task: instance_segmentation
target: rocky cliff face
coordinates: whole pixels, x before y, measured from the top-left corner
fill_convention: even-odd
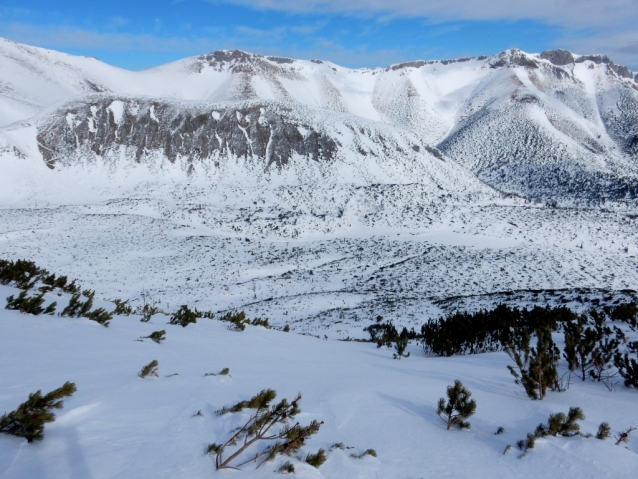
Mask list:
[[[307,125],[292,121],[284,108],[273,104],[259,103],[220,107],[216,105],[196,106],[151,100],[106,96],[73,103],[50,117],[42,124],[37,139],[40,150],[49,167],[53,168],[59,162],[75,156],[78,150],[93,152],[98,157],[107,157],[122,147],[134,149],[134,160],[140,162],[150,153],[160,152],[172,163],[179,157],[191,163],[203,160],[215,160],[222,156],[228,156],[259,159],[264,169],[285,166],[295,153],[311,161],[329,161],[333,159],[337,146],[335,140]]]

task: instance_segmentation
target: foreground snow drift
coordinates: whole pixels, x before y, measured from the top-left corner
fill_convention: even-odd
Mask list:
[[[203,319],[185,328],[167,325],[165,317],[155,316],[151,323],[140,323],[137,317],[115,317],[108,329],[88,320],[25,315],[0,309],[1,411],[10,411],[37,389],[52,390],[68,380],[76,382],[79,391],[66,401],[55,422],[46,427],[44,441],[29,445],[23,438],[0,436],[0,478],[147,478],[270,477],[285,460],[280,458],[256,471],[249,464],[239,473],[232,471],[214,472],[214,461],[203,452],[209,443],[225,441],[244,416],[236,415],[216,416],[213,411],[250,397],[266,387],[276,389],[279,399],[303,392],[299,422],[325,421],[320,431],[302,451],[303,455],[342,442],[354,449],[333,451],[320,470],[292,458],[298,478],[444,478],[522,478],[544,476],[599,478],[633,477],[638,466],[638,439],[632,438],[627,448],[614,446],[613,440],[551,438],[539,440],[535,449],[519,460],[516,448],[503,455],[506,444],[514,444],[554,412],[566,412],[570,406],[580,406],[588,418],[581,423],[583,432],[595,432],[599,422],[608,421],[615,432],[635,424],[637,392],[620,386],[612,393],[600,384],[575,382],[566,393],[551,393],[544,401],[530,401],[505,369],[509,360],[504,353],[448,358],[425,358],[414,345],[410,358],[394,362],[388,349],[376,349],[374,345],[324,340],[250,326],[243,332],[228,331],[224,323]],[[460,379],[473,393],[478,405],[470,431],[445,431],[445,425],[435,414],[437,401],[454,379]],[[159,361],[159,378],[139,379],[137,372],[154,358]],[[137,339],[161,328],[167,330],[167,339],[161,344]],[[378,458],[351,459],[350,453],[359,454],[369,448],[377,450]],[[230,367],[230,376],[205,376]],[[494,435],[499,425],[505,428],[505,434]],[[14,290],[0,287],[5,297]]]

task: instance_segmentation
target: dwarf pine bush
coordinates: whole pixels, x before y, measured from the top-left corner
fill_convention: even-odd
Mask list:
[[[143,378],[155,376],[156,378],[158,375],[158,364],[159,364],[157,360],[153,360],[148,364],[142,368],[142,369],[138,375],[139,377]]]
[[[77,389],[75,384],[67,381],[63,386],[50,392],[43,396],[40,390],[29,395],[28,400],[19,405],[17,409],[0,417],[0,433],[4,433],[20,437],[26,438],[28,442],[38,441],[44,439],[44,432],[45,424],[55,421],[55,415],[52,409],[60,409],[64,406],[62,398],[71,396]]]
[[[246,318],[246,313],[242,311],[240,312],[228,312],[219,318],[220,321],[226,322],[230,323],[228,329],[236,331],[244,331],[247,324],[251,324],[249,319]]]
[[[18,289],[31,289],[37,282],[41,282],[53,289],[59,289],[67,293],[75,293],[79,291],[79,287],[75,281],[68,283],[68,278],[65,276],[56,277],[56,275],[50,273],[45,269],[39,267],[33,262],[25,260],[10,261],[4,260],[0,260],[0,284],[6,285],[13,283]]]
[[[72,317],[85,317],[96,322],[108,328],[109,323],[113,316],[113,313],[108,313],[104,308],[99,308],[92,310],[95,291],[86,290],[81,293],[77,293],[73,294],[66,308],[62,311],[61,316]],[[87,299],[82,300],[82,296]]]
[[[515,363],[515,367],[508,364],[508,368],[514,377],[517,384],[522,385],[530,398],[542,400],[548,387],[557,387],[558,380],[557,365],[559,351],[552,339],[550,329],[540,328],[535,331],[537,342],[536,348],[530,347],[530,334],[528,330],[517,327],[505,350],[510,357]]]
[[[129,316],[133,311],[133,307],[128,304],[129,302],[128,300],[124,301],[120,299],[114,299],[113,302],[116,306],[115,310],[113,312],[114,315],[124,315]]]
[[[624,380],[625,387],[638,389],[638,362],[635,358],[630,358],[626,352],[623,356],[619,351],[614,358],[614,363],[619,373]]]
[[[317,468],[324,464],[327,459],[326,451],[324,449],[320,448],[317,453],[309,453],[306,455],[305,462],[314,467]]]
[[[322,423],[313,420],[308,426],[301,426],[298,422],[291,426],[288,422],[301,412],[299,405],[301,398],[301,393],[290,403],[285,399],[276,404],[271,404],[276,397],[276,391],[267,388],[248,400],[242,401],[230,407],[225,407],[217,411],[217,415],[240,412],[247,409],[252,410],[248,419],[244,425],[236,429],[231,437],[223,444],[211,444],[208,449],[210,455],[215,454],[216,469],[237,468],[250,462],[258,463],[257,468],[279,455],[291,455],[297,453],[309,437],[318,432]],[[276,441],[260,452],[242,457],[248,448],[260,441]],[[270,432],[274,426],[280,426],[279,432]],[[223,456],[228,451],[229,457]]]
[[[295,472],[295,469],[293,464],[289,461],[286,461],[277,471],[278,473],[283,474],[291,474]]]
[[[534,433],[528,433],[526,439],[517,441],[517,445],[524,455],[529,449],[534,448],[536,439],[552,436],[560,435],[564,437],[572,437],[580,434],[580,426],[577,421],[585,419],[585,415],[581,409],[577,407],[571,407],[567,414],[562,413],[551,414],[546,424],[540,423],[537,427]],[[602,437],[605,432],[605,424],[608,428],[608,423],[602,423],[599,427],[600,440],[608,436]]]
[[[595,436],[595,438],[600,440],[604,440],[610,437],[611,437],[611,430],[610,425],[606,422],[602,422],[599,426],[598,430]]]
[[[165,329],[160,331],[156,331],[152,333],[148,336],[146,338],[150,339],[155,342],[159,344],[164,340],[166,339],[166,333]]]
[[[7,302],[6,309],[20,311],[21,313],[35,315],[46,314],[50,315],[54,314],[57,305],[56,301],[50,304],[45,308],[41,306],[45,303],[44,296],[44,292],[33,296],[27,296],[29,290],[23,290],[16,299],[13,295],[6,298]]]
[[[394,346],[395,352],[393,355],[394,359],[400,360],[403,357],[408,358],[410,355],[409,351],[406,355],[405,351],[409,343],[409,334],[406,328],[404,327],[401,334],[399,336],[395,341]]]
[[[476,402],[470,398],[472,393],[465,388],[460,380],[455,380],[454,385],[447,388],[447,397],[448,395],[447,405],[445,398],[440,398],[437,409],[437,414],[446,422],[448,431],[454,425],[464,428],[469,428],[471,424],[465,420],[473,415],[476,409]]]
[[[182,305],[179,310],[172,315],[170,319],[169,324],[178,325],[185,327],[191,324],[196,323],[197,319],[201,317],[201,314],[196,308],[195,311],[190,310],[187,305]]]
[[[360,454],[351,454],[350,457],[357,459],[362,459],[366,456],[377,457],[377,452],[373,449],[367,449],[367,450]]]

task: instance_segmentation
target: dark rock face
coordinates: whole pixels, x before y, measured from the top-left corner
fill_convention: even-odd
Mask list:
[[[557,66],[564,66],[570,64],[574,62],[574,57],[571,52],[564,50],[558,49],[556,50],[548,50],[541,53],[541,58],[549,61],[553,64]]]
[[[539,67],[538,63],[519,50],[508,50],[499,54],[495,59],[490,62],[489,67],[495,69],[510,66],[517,66],[535,69]]]
[[[264,169],[274,166],[280,167],[288,163],[295,152],[311,161],[327,161],[333,158],[337,148],[336,143],[325,134],[293,119],[284,108],[274,104],[258,103],[220,107],[220,105],[186,105],[154,100],[143,100],[108,96],[72,103],[39,126],[37,138],[40,150],[49,167],[53,168],[56,163],[77,156],[79,152],[89,150],[102,157],[117,153],[122,146],[135,151],[135,160],[139,162],[149,153],[160,152],[172,163],[178,158],[185,158],[190,162],[207,160],[212,163],[221,155],[258,159],[263,162]]]
[[[574,63],[582,63],[586,61],[590,61],[596,64],[607,64],[611,70],[621,77],[631,79],[633,75],[631,71],[625,66],[617,65],[608,57],[604,55],[585,55],[576,59]]]

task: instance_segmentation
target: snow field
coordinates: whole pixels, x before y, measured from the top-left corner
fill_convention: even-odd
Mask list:
[[[38,388],[46,392],[69,380],[76,383],[79,391],[67,400],[56,421],[46,426],[44,441],[30,445],[23,439],[0,434],[0,478],[203,478],[241,475],[250,478],[276,477],[274,472],[286,458],[274,460],[255,472],[253,465],[245,465],[242,472],[214,471],[214,461],[203,452],[210,442],[224,442],[245,414],[216,416],[213,411],[251,397],[265,387],[277,390],[279,400],[303,392],[299,421],[304,425],[314,419],[325,421],[319,433],[311,438],[302,454],[342,442],[354,449],[331,452],[327,462],[318,470],[293,459],[297,478],[529,478],[541,475],[587,478],[630,478],[638,465],[636,438],[627,447],[616,447],[611,440],[554,437],[538,440],[536,448],[519,460],[516,448],[503,455],[507,443],[513,445],[551,414],[579,405],[588,417],[581,423],[583,432],[595,432],[599,423],[607,420],[615,433],[634,424],[636,392],[620,385],[611,393],[602,384],[574,381],[566,393],[549,393],[544,401],[530,401],[505,368],[510,359],[503,353],[447,358],[428,358],[413,344],[410,359],[391,360],[391,351],[371,344],[331,341],[250,326],[243,332],[228,331],[224,323],[203,319],[185,328],[166,324],[166,316],[154,316],[151,323],[140,323],[137,316],[115,317],[108,328],[84,319],[21,315],[15,311],[0,310],[0,357],[1,411],[10,411]],[[437,401],[456,378],[472,391],[478,407],[470,431],[445,430],[445,424],[435,415]],[[159,360],[159,378],[137,378],[138,370],[153,359]],[[168,331],[162,344],[137,339],[159,329]],[[350,459],[349,453],[361,453],[369,448],[377,450],[378,458]],[[203,376],[226,367],[230,368],[230,376]],[[3,297],[16,292],[14,288],[0,287]],[[493,435],[499,425],[505,428],[505,434]],[[192,417],[201,409],[204,417]]]

